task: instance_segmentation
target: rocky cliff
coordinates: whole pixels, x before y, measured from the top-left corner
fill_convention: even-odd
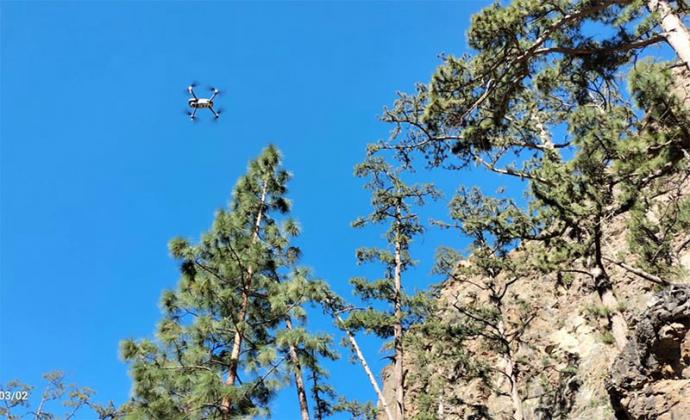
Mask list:
[[[514,358],[523,369],[516,375],[525,419],[571,418],[576,419],[679,419],[690,418],[690,284],[678,284],[664,289],[612,263],[608,268],[620,306],[630,329],[628,343],[621,352],[608,333],[606,311],[599,300],[591,277],[584,274],[576,275],[566,282],[547,276],[535,275],[519,279],[511,288],[511,299],[505,308],[507,320],[518,326],[519,320],[509,318],[521,315],[526,304],[534,316],[526,326]],[[462,344],[476,359],[478,355],[486,366],[498,368],[484,376],[466,375],[459,356],[457,363],[452,363],[453,357],[439,357],[439,352],[448,352],[447,343],[430,343],[420,351],[417,347],[405,357],[408,418],[480,419],[515,419],[509,380],[502,372],[507,360],[483,336],[466,339]],[[470,283],[448,281],[442,294],[443,319],[452,322],[458,315],[453,306],[454,302],[481,299],[483,293]],[[387,399],[392,403],[394,392],[386,370],[384,378]],[[690,271],[690,252],[681,257],[685,269]],[[609,247],[616,249],[620,244],[611,243]],[[616,236],[622,240],[622,231]]]
[[[492,326],[496,332],[514,329],[503,347],[486,334],[461,332],[462,325],[471,320],[457,308],[479,303],[497,305],[486,289],[486,278],[450,279],[443,285],[439,300],[438,318],[459,328],[459,339],[430,340],[422,333],[411,331],[405,364],[407,418],[485,419],[690,419],[690,252],[688,232],[675,240],[677,254],[674,263],[677,273],[669,286],[634,269],[635,254],[628,246],[627,215],[622,215],[606,224],[604,235],[603,255],[608,256],[605,268],[613,286],[617,308],[605,305],[596,289],[593,275],[584,260],[579,266],[565,267],[569,275],[528,273],[516,279],[494,279],[507,285],[504,299],[500,302],[501,322]],[[627,324],[627,342],[622,346],[611,334],[611,311],[622,314]],[[690,180],[681,173],[673,193],[686,198],[690,193]],[[679,77],[678,93],[690,107],[690,77]],[[389,370],[384,370],[385,395],[392,405],[394,392]],[[647,214],[649,218],[662,218],[669,197],[659,196],[656,214]],[[529,258],[532,244],[523,244],[510,258]]]

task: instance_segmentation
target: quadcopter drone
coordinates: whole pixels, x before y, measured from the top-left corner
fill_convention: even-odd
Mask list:
[[[220,117],[222,110],[214,111],[214,100],[220,92],[217,88],[213,87],[209,88],[212,94],[210,98],[198,98],[194,92],[195,85],[197,84],[193,83],[188,86],[187,90],[191,98],[188,99],[188,106],[193,109],[191,112],[187,110],[186,113],[193,122],[198,118],[196,115],[197,110],[205,108],[210,110],[213,114],[216,120]]]

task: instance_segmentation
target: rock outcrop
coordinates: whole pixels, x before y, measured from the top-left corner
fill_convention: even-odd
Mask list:
[[[518,386],[525,420],[570,419],[690,419],[690,277],[680,276],[677,285],[663,288],[611,262],[605,267],[614,283],[619,305],[629,327],[628,343],[622,352],[618,350],[610,335],[606,308],[601,305],[591,276],[577,273],[566,279],[535,273],[521,278],[510,287],[510,299],[505,302],[504,315],[507,322],[516,323],[526,305],[535,315],[521,336],[522,343],[514,356],[519,367]],[[406,353],[406,410],[410,419],[483,419],[512,420],[515,415],[509,392],[509,383],[500,372],[503,362],[500,352],[482,337],[472,337],[455,347],[443,342],[430,342]],[[470,283],[448,281],[441,294],[441,307],[445,309],[438,317],[452,325],[463,322],[452,306],[453,302],[481,301],[486,297]],[[617,220],[607,226],[606,254],[614,255],[627,248],[625,220]],[[467,361],[461,360],[463,350],[470,353],[469,359],[480,359],[488,368],[483,379],[467,372]],[[690,273],[690,251],[680,254],[680,267]],[[390,380],[384,380],[385,394],[392,400],[394,390]]]
[[[663,291],[656,297],[655,301],[641,316],[633,335],[624,349],[614,361],[606,387],[618,419],[675,419],[690,418],[690,285],[677,285]]]

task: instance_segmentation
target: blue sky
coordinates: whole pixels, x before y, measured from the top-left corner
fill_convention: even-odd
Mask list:
[[[14,377],[39,385],[41,373],[61,368],[70,380],[95,389],[99,400],[126,401],[132,384],[118,354],[118,344],[123,338],[151,336],[160,317],[158,302],[162,290],[177,285],[177,266],[167,253],[167,240],[179,235],[194,239],[210,226],[214,211],[226,204],[236,179],[245,172],[246,164],[271,141],[284,152],[286,166],[294,175],[289,194],[304,232],[298,242],[304,253],[303,263],[349,298],[348,278],[357,275],[378,275],[377,267],[357,267],[353,253],[358,246],[380,244],[382,230],[353,231],[349,222],[367,212],[369,198],[360,181],[352,176],[353,166],[363,158],[366,144],[386,136],[390,128],[377,120],[384,106],[392,104],[397,90],[412,90],[415,82],[428,80],[439,62],[438,53],[464,53],[464,34],[470,19],[487,1],[427,2],[295,2],[273,3],[173,2],[5,2],[0,3],[1,102],[0,384]],[[216,85],[227,92],[218,102],[227,111],[218,123],[212,123],[205,112],[195,125],[182,114],[186,101],[184,89],[192,79]],[[429,275],[433,253],[439,243],[462,246],[462,242],[447,232],[432,231],[416,245],[421,265],[406,278],[408,289],[421,288],[438,279]],[[331,367],[332,383],[350,398],[375,399],[361,367],[349,364],[347,354]],[[434,178],[449,194],[461,183],[492,188],[496,185],[456,173],[437,173]],[[287,390],[273,404],[275,418],[294,418],[297,408],[294,390]],[[385,365],[378,340],[362,338],[370,361],[377,372]],[[424,217],[443,217],[444,202],[431,206]],[[314,328],[331,328],[321,319],[311,321]]]

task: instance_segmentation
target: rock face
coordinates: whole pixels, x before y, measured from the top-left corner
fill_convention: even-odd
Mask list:
[[[634,333],[627,345],[614,362],[606,385],[617,419],[675,419],[690,418],[690,285],[672,286],[659,294],[656,300],[641,316]]]
[[[609,333],[609,308],[603,307],[592,278],[585,273],[583,267],[571,267],[578,271],[567,279],[535,273],[526,275],[511,285],[503,306],[503,316],[507,325],[519,325],[527,307],[534,317],[525,327],[511,357],[517,370],[517,384],[524,420],[571,419],[690,419],[690,276],[690,251],[686,249],[679,257],[679,266],[686,272],[675,280],[679,283],[661,290],[659,286],[613,263],[605,265],[619,303],[616,309],[622,313],[628,326],[628,342],[620,352]],[[475,336],[457,343],[425,340],[422,334],[415,349],[407,348],[404,362],[406,382],[406,419],[485,419],[508,420],[517,418],[511,395],[510,381],[503,374],[506,361],[495,344],[480,336]],[[465,321],[453,307],[453,303],[468,304],[487,300],[477,281],[463,282],[448,281],[442,290],[439,318],[450,325],[462,325]],[[606,255],[615,255],[627,249],[625,220],[614,220],[606,228]],[[468,369],[468,360],[481,360],[486,368],[480,376]],[[385,395],[392,405],[394,392],[392,381],[384,374]]]

